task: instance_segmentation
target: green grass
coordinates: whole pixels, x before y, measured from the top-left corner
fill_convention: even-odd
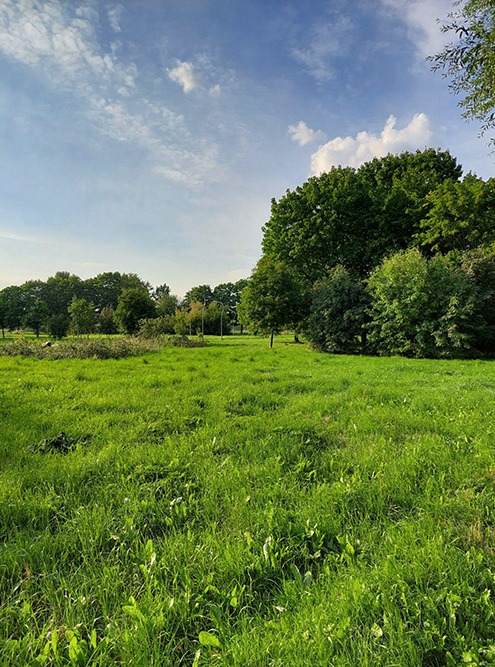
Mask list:
[[[65,360],[0,357],[0,665],[201,665],[270,667],[385,665],[390,666],[495,665],[495,467],[493,453],[495,422],[495,380],[493,361],[441,361],[319,355],[279,337],[272,351],[265,340],[235,336],[199,349],[167,349],[140,357],[115,360]],[[63,432],[73,449],[67,454],[33,448]]]

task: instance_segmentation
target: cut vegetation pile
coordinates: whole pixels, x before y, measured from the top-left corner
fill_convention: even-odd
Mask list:
[[[205,665],[240,666],[495,665],[495,467],[493,458],[495,395],[493,363],[485,361],[427,361],[318,355],[300,346],[279,342],[272,352],[252,337],[237,337],[200,349],[168,349],[142,357],[114,360],[40,360],[22,357],[1,359],[0,442],[0,665]]]
[[[93,358],[104,359],[118,359],[131,356],[139,356],[149,352],[157,351],[165,347],[182,347],[186,348],[199,347],[204,347],[206,343],[196,340],[191,340],[186,337],[174,336],[162,336],[152,339],[147,339],[127,336],[123,337],[103,338],[99,337],[87,338],[71,338],[48,345],[21,337],[15,340],[0,344],[0,356],[14,356],[34,357],[38,359],[50,358],[55,359],[89,359]]]

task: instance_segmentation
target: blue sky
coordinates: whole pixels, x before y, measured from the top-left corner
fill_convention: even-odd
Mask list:
[[[261,228],[270,215],[270,202],[315,174],[339,164],[357,166],[374,156],[431,146],[450,150],[466,170],[487,178],[493,175],[493,159],[475,123],[465,124],[442,76],[432,73],[424,57],[438,51],[446,40],[436,22],[452,9],[450,0],[297,0],[128,0],[118,3],[89,0],[0,0],[0,288],[52,275],[58,270],[72,271],[84,279],[105,271],[135,272],[154,285],[166,283],[180,296],[194,284],[216,284],[248,276],[260,255]]]

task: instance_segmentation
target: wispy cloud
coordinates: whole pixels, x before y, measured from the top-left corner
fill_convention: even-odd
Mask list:
[[[326,137],[322,131],[315,131],[309,128],[304,121],[299,121],[298,125],[290,125],[288,128],[288,134],[294,142],[297,142],[301,147],[311,142],[323,140]]]
[[[194,70],[194,65],[189,62],[183,62],[177,59],[176,68],[167,69],[167,72],[171,80],[172,80],[179,84],[183,89],[186,94],[198,87],[199,83],[199,78],[197,74]]]
[[[81,99],[83,110],[102,134],[143,149],[152,161],[156,172],[192,186],[216,178],[215,160],[216,147],[212,144],[195,142],[185,125],[183,116],[175,113],[157,100],[149,100],[140,86],[138,69],[134,62],[124,61],[119,55],[119,44],[114,44],[107,51],[98,43],[97,32],[100,18],[92,0],[75,5],[55,0],[0,0],[0,53],[27,66],[39,73],[49,85],[66,91]],[[118,25],[119,5],[114,5],[108,11],[109,20]],[[194,77],[186,84],[193,85]]]
[[[382,132],[378,135],[365,131],[358,133],[356,137],[338,137],[321,146],[312,156],[311,163],[311,170],[313,174],[319,174],[339,165],[357,167],[375,157],[380,157],[390,153],[397,153],[407,150],[413,150],[426,147],[432,135],[429,118],[423,113],[415,115],[409,124],[404,128],[400,130],[395,129],[396,119],[392,114],[388,119]]]
[[[123,11],[123,6],[119,4],[115,5],[112,5],[107,8],[108,19],[111,27],[115,32],[119,33],[121,32],[120,21]]]
[[[298,39],[299,44],[293,46],[290,52],[293,59],[300,63],[320,84],[335,77],[334,59],[347,53],[349,48],[350,36],[353,31],[354,27],[350,19],[344,16],[339,16],[333,21],[314,26],[309,35],[300,35]]]
[[[441,33],[441,25],[437,22],[444,20],[452,9],[453,5],[451,0],[381,0],[382,4],[389,9],[407,25],[409,39],[416,45],[419,55],[423,58],[433,55],[441,50],[446,42],[445,34]]]

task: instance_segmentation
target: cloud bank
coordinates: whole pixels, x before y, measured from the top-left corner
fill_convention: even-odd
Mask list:
[[[388,119],[382,132],[378,135],[364,131],[357,134],[355,138],[350,136],[344,138],[337,137],[323,145],[311,156],[311,172],[316,175],[329,170],[335,166],[351,166],[356,168],[375,157],[382,157],[389,153],[399,153],[406,150],[413,150],[426,147],[432,135],[429,118],[423,113],[415,115],[409,124],[401,130],[395,129],[396,119],[392,114]]]

